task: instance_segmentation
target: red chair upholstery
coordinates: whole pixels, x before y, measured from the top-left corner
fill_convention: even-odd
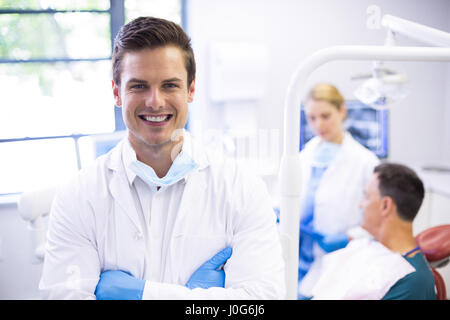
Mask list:
[[[442,277],[439,273],[433,266],[434,264],[437,268],[447,264],[450,256],[450,225],[441,225],[439,226],[433,227],[423,231],[416,236],[416,241],[420,247],[421,251],[432,266],[433,275],[434,277],[438,301],[447,299],[445,283]]]

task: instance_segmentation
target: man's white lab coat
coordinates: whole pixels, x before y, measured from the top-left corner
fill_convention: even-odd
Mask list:
[[[272,209],[269,195],[262,180],[240,170],[234,162],[215,157],[195,144],[191,144],[192,157],[199,167],[177,183],[148,194],[152,198],[149,219],[142,219],[143,210],[137,202],[135,186],[131,184],[124,165],[124,150],[128,142],[125,140],[107,154],[97,159],[94,165],[80,171],[76,178],[61,189],[54,200],[50,216],[46,252],[40,289],[44,298],[53,299],[84,299],[95,298],[94,292],[101,272],[107,270],[123,270],[129,272],[135,277],[147,280],[142,299],[276,299],[285,297],[284,266],[276,223],[276,217]],[[226,277],[225,288],[196,289],[190,290],[184,286],[196,269],[226,246],[233,247],[232,256],[224,266]],[[163,229],[155,221],[164,214]]]

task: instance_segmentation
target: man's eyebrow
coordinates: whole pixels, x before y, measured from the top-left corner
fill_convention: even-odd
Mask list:
[[[164,82],[182,82],[182,80],[178,78],[174,77],[175,78],[171,78],[164,80],[162,81]]]
[[[127,83],[127,84],[131,83],[135,83],[146,84],[147,82],[147,81],[140,79],[136,78],[132,78],[128,80]]]
[[[136,78],[132,78],[127,81],[127,84],[133,83],[146,84],[147,82],[148,81]],[[181,82],[183,81],[179,78],[173,77],[175,78],[172,78],[166,79],[162,81],[163,83],[174,82]]]

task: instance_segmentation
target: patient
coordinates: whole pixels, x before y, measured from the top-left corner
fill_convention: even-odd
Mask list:
[[[360,205],[364,212],[362,227],[368,233],[369,237],[360,237],[350,241],[347,247],[324,256],[320,278],[313,290],[313,299],[372,299],[395,300],[432,300],[436,299],[433,274],[425,258],[417,244],[413,235],[412,223],[421,205],[424,195],[424,185],[412,169],[399,164],[385,163],[377,166],[365,189],[365,196]]]

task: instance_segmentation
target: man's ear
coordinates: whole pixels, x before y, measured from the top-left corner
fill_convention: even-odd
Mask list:
[[[386,196],[381,199],[381,213],[383,216],[387,216],[388,215],[392,212],[395,207],[395,203],[394,203],[392,198],[387,196]]]
[[[196,79],[194,78],[190,85],[188,89],[188,103],[191,103],[193,101],[195,92],[195,81]]]
[[[120,96],[120,86],[118,86],[112,79],[112,87],[114,99],[115,103],[117,107],[121,107],[122,106],[122,102]]]

